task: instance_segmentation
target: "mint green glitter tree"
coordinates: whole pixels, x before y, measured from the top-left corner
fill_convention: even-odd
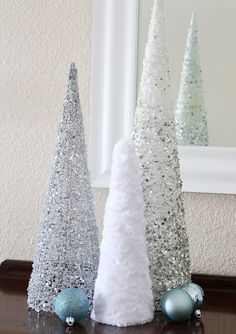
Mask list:
[[[208,146],[208,131],[204,100],[203,85],[201,66],[198,42],[198,36],[196,20],[194,13],[193,13],[190,27],[188,35],[181,77],[179,92],[176,109],[176,117],[177,141],[179,145],[191,145]]]
[[[142,186],[145,208],[146,229],[147,241],[154,300],[156,310],[160,310],[160,301],[163,294],[169,289],[181,286],[190,282],[190,264],[188,246],[188,239],[185,226],[180,174],[178,155],[177,151],[175,122],[170,85],[169,67],[165,45],[164,16],[163,0],[155,0],[149,30],[142,75],[134,122],[133,136],[140,163],[140,168],[142,180]]]

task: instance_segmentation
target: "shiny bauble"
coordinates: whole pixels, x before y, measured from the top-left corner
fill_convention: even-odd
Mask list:
[[[181,289],[174,289],[167,291],[162,298],[161,303],[161,309],[164,314],[171,320],[176,322],[180,322],[185,321],[191,318],[191,316],[194,310],[194,304],[192,299],[188,293],[185,290]]]
[[[75,288],[66,288],[59,293],[55,299],[54,306],[54,311],[61,320],[66,321],[68,325],[72,326],[74,322],[78,323],[81,319],[88,315],[89,309],[89,303],[88,299],[86,295],[81,289]]]
[[[183,286],[182,289],[186,291],[191,297],[194,303],[194,310],[201,309],[204,301],[204,297],[205,295],[203,290],[199,285],[194,283],[190,283],[190,284]]]

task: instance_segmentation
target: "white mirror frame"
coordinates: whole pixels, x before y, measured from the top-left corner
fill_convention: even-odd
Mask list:
[[[89,157],[92,185],[96,187],[109,187],[110,171],[112,151],[115,144],[121,138],[129,137],[132,131],[133,117],[136,103],[138,58],[137,54],[138,44],[139,9],[139,0],[93,0],[92,59],[91,116]],[[236,194],[236,148],[218,147],[211,147],[179,146],[179,152],[181,171],[181,177],[183,181],[183,191],[188,192],[221,193]]]

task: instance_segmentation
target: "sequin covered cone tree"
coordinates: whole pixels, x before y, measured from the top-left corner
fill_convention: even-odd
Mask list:
[[[142,185],[145,207],[146,228],[151,277],[152,277],[155,309],[159,311],[161,295],[168,289],[180,286],[190,281],[190,265],[188,245],[188,239],[185,226],[179,163],[177,151],[174,114],[171,95],[168,60],[165,46],[164,15],[163,0],[155,0],[149,29],[139,93],[135,115],[133,136],[141,167]]]
[[[193,145],[208,146],[208,134],[207,119],[205,110],[202,75],[199,50],[198,41],[198,35],[195,15],[193,13],[187,40],[186,48],[181,78],[176,110],[177,141],[179,145]]]
[[[94,320],[105,324],[123,327],[141,324],[152,321],[154,311],[152,289],[152,285],[149,272],[149,265],[146,244],[144,210],[142,194],[140,186],[139,165],[134,146],[132,141],[122,140],[115,145],[113,156],[112,172],[109,196],[106,205],[104,221],[103,239],[101,245],[100,264],[99,262],[98,276],[95,284],[94,303],[94,307],[91,316]]]
[[[55,152],[55,156],[52,168],[39,235],[38,243],[33,263],[33,269],[28,288],[28,307],[37,311],[53,311],[54,296],[63,288],[74,287],[81,287],[87,294],[92,302],[95,277],[96,278],[99,254],[97,230],[94,213],[91,189],[86,158],[86,151],[82,115],[77,85],[77,70],[72,63],[69,71],[69,79],[58,134]]]

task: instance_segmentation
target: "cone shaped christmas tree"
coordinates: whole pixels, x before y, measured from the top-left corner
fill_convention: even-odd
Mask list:
[[[188,246],[188,241],[184,219],[184,212],[182,196],[179,163],[177,151],[174,114],[172,104],[168,61],[166,53],[164,37],[164,17],[163,0],[155,1],[150,24],[139,94],[135,116],[133,137],[140,162],[142,179],[142,187],[144,199],[148,249],[155,307],[156,311],[160,309],[160,300],[163,293],[168,289],[180,286],[190,281],[190,266]]]
[[[73,63],[69,71],[69,78],[56,145],[54,160],[47,193],[36,252],[34,259],[32,272],[28,288],[28,307],[38,311],[53,311],[54,296],[63,288],[74,287],[81,287],[92,302],[94,283],[96,277],[99,255],[97,230],[95,219],[86,158],[86,151],[82,115],[77,85],[77,71]]]
[[[113,155],[112,173],[109,196],[106,205],[104,221],[103,239],[101,245],[98,275],[95,285],[94,302],[94,306],[91,317],[98,322],[121,327],[143,324],[152,320],[154,310],[151,281],[149,273],[149,263],[146,248],[144,209],[139,177],[139,166],[133,143],[129,141],[122,140],[116,144]]]
[[[179,145],[193,145],[208,146],[208,131],[204,100],[202,75],[199,51],[197,27],[195,15],[193,14],[188,35],[183,67],[181,77],[179,93],[177,102],[176,113],[177,141]]]

